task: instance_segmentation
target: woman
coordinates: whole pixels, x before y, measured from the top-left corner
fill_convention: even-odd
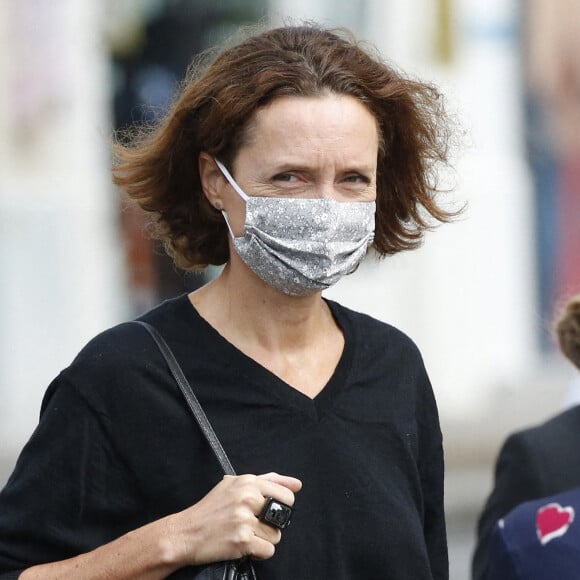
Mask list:
[[[187,269],[226,263],[222,275],[198,291],[164,303],[141,318],[158,328],[174,351],[238,473],[245,475],[220,479],[220,471],[149,336],[136,324],[123,324],[96,337],[50,387],[44,401],[39,427],[28,443],[0,500],[0,571],[23,570],[20,579],[68,577],[163,578],[184,567],[246,556],[254,558],[258,578],[427,580],[448,578],[443,504],[443,459],[436,405],[420,355],[411,341],[396,329],[321,298],[321,291],[355,269],[371,246],[383,256],[419,245],[429,217],[442,222],[451,217],[435,202],[434,164],[446,160],[445,126],[438,93],[432,87],[408,80],[361,49],[354,40],[314,26],[280,28],[256,35],[222,52],[206,70],[189,78],[164,121],[150,133],[119,148],[115,180],[156,219],[157,233],[178,265]],[[268,496],[292,506],[297,495],[292,525],[282,532],[259,517]]]

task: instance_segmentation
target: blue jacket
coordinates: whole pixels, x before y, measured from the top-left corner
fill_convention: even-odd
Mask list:
[[[473,559],[473,580],[486,580],[491,577],[487,574],[489,545],[496,522],[522,503],[559,494],[580,486],[580,405],[576,405],[541,424],[515,433],[508,437],[499,454],[496,464],[494,488],[487,501],[479,520],[477,544]]]
[[[580,576],[580,487],[569,491],[538,500],[526,502],[513,509],[508,515],[497,522],[494,528],[489,548],[489,563],[485,580],[578,580]]]

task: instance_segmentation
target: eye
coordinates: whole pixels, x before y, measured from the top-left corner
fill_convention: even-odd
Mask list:
[[[274,182],[275,181],[287,182],[287,183],[295,181],[297,178],[296,176],[290,173],[281,173],[276,175],[272,178]]]
[[[363,175],[359,174],[353,174],[346,177],[345,177],[343,181],[347,183],[359,183],[368,184],[370,183],[370,179]]]

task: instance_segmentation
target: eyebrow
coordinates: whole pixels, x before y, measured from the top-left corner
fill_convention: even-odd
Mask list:
[[[315,165],[310,165],[302,163],[293,163],[290,161],[285,161],[275,165],[272,169],[272,173],[283,173],[287,171],[314,172],[318,169]],[[358,165],[350,163],[343,168],[339,168],[340,173],[367,173],[372,174],[377,170],[373,167],[365,164]]]

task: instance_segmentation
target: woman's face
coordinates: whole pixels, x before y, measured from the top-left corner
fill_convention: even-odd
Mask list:
[[[374,201],[376,197],[376,174],[379,138],[376,120],[363,104],[351,96],[330,94],[322,97],[280,97],[257,112],[247,129],[246,142],[239,150],[233,162],[232,175],[248,196],[279,197],[327,198],[343,201]],[[245,203],[224,179],[221,200],[235,235],[243,235],[245,215]]]

